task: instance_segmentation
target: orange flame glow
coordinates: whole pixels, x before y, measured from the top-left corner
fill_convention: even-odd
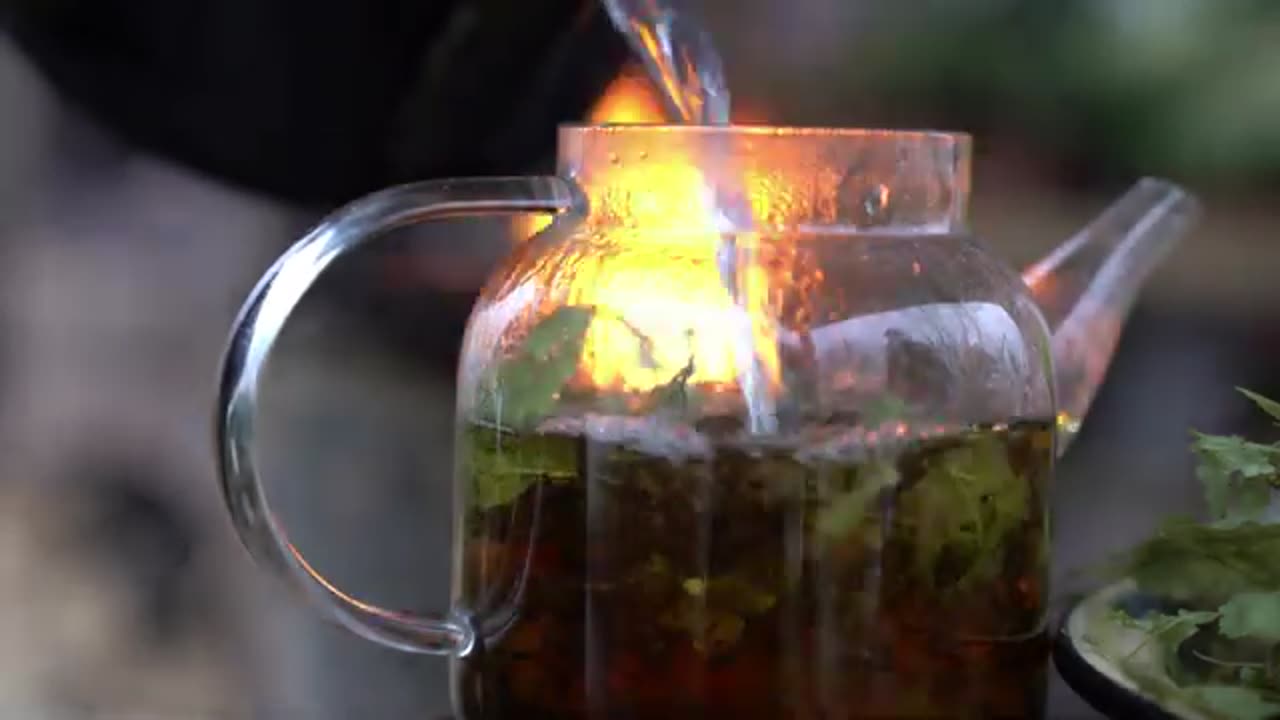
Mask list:
[[[656,90],[647,78],[635,67],[626,70],[611,82],[603,95],[588,115],[588,121],[593,124],[618,123],[661,123],[666,119],[660,98]]]
[[[691,162],[640,166],[617,165],[598,172],[593,182],[603,183],[633,197],[627,224],[641,232],[656,225],[679,228],[683,257],[672,257],[669,247],[648,252],[639,249],[591,266],[589,262],[575,273],[568,302],[596,307],[597,313],[584,339],[583,363],[591,384],[640,392],[669,382],[694,359],[689,384],[722,386],[737,385],[753,352],[767,386],[776,388],[780,375],[776,330],[768,320],[769,279],[759,264],[743,268],[741,308],[734,307],[715,260],[720,240],[710,208],[704,203],[707,187],[702,172]],[[643,76],[628,71],[614,81],[588,117],[591,123],[658,123],[665,119],[657,91]],[[767,193],[750,193],[756,212],[766,211]],[[522,229],[535,232],[545,226],[547,218],[538,218]]]

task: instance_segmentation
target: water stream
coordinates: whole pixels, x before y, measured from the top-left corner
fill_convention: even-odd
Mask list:
[[[677,0],[604,0],[613,24],[627,39],[661,93],[670,118],[677,123],[704,125],[729,125],[731,104],[721,57],[697,16]],[[725,224],[717,254],[717,265],[725,290],[742,311],[734,350],[740,372],[740,383],[748,410],[748,429],[755,434],[776,431],[776,408],[772,384],[756,351],[751,310],[746,303],[747,291],[743,284],[755,253],[751,244],[740,244],[737,237],[750,231],[752,226],[750,206],[732,173],[721,170],[711,173],[718,185],[709,188],[711,209]]]

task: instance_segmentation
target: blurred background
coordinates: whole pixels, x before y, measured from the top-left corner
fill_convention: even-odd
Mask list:
[[[377,648],[318,621],[251,565],[223,516],[215,480],[211,427],[217,362],[237,307],[272,260],[324,213],[364,192],[411,178],[546,171],[554,154],[554,123],[651,112],[653,99],[629,75],[625,48],[589,0],[311,3],[7,0],[0,4],[0,717],[263,718],[441,717],[448,712],[444,662]],[[974,223],[979,234],[1019,266],[1040,257],[1142,174],[1169,175],[1204,196],[1206,219],[1148,285],[1103,391],[1056,481],[1056,594],[1062,597],[1089,584],[1074,572],[1139,539],[1168,512],[1198,512],[1199,494],[1187,453],[1188,429],[1261,434],[1270,429],[1231,388],[1280,395],[1280,202],[1280,5],[1264,0],[982,0],[904,4],[873,0],[725,0],[695,4],[721,47],[740,122],[961,129],[976,135]],[[370,601],[406,608],[440,607],[447,601],[453,365],[472,294],[518,233],[504,222],[446,225],[387,238],[324,281],[294,320],[272,365],[261,433],[275,503],[318,569]],[[1055,681],[1050,716],[1089,717],[1087,707]]]

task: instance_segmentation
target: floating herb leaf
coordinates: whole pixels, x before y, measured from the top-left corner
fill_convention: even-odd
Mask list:
[[[823,508],[818,517],[816,527],[820,534],[830,539],[844,538],[862,526],[873,501],[880,495],[882,491],[897,485],[900,477],[897,469],[891,462],[876,462],[866,466],[857,474],[856,483],[852,489],[834,499],[830,504]]]
[[[553,436],[528,435],[517,437],[496,428],[476,426],[464,430],[463,461],[470,464],[469,475],[472,479],[471,496],[472,504],[480,510],[488,510],[509,504],[538,482],[564,483],[573,481],[579,472],[572,446],[562,442]]]
[[[993,437],[979,434],[927,461],[928,469],[924,479],[903,494],[898,514],[912,540],[916,572],[920,578],[938,587],[959,587],[974,581],[988,580],[999,572],[1004,559],[1001,550],[1005,537],[1025,519],[1029,508],[1029,485],[1015,474],[1001,444]]]
[[[517,429],[529,428],[552,410],[563,387],[578,369],[586,332],[594,316],[594,308],[564,305],[552,312],[533,327],[514,354],[500,363],[497,369],[492,392],[482,399],[481,410],[488,419],[505,427]]]

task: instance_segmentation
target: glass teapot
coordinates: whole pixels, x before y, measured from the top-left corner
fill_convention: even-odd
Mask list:
[[[769,127],[565,126],[556,177],[447,180],[393,188],[359,200],[324,221],[276,263],[249,299],[234,329],[223,369],[218,424],[223,491],[238,532],[255,557],[305,590],[329,615],[367,638],[402,649],[451,656],[454,711],[465,718],[832,717],[911,715],[1036,716],[1043,711],[1047,662],[1048,489],[1056,456],[1069,442],[1101,381],[1138,286],[1195,215],[1196,201],[1171,183],[1145,179],[1085,229],[1020,276],[966,233],[971,143],[965,134]],[[293,308],[321,273],[350,249],[404,224],[478,213],[548,213],[553,220],[512,253],[483,289],[468,326],[458,376],[453,607],[422,616],[371,606],[329,583],[302,557],[270,510],[253,458],[255,401],[264,363]]]

